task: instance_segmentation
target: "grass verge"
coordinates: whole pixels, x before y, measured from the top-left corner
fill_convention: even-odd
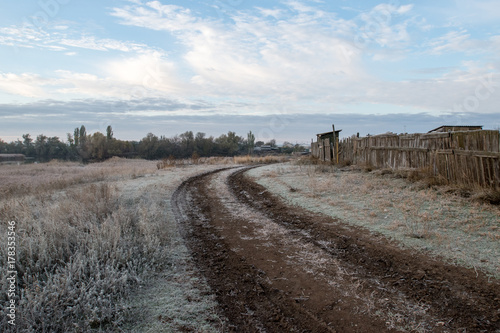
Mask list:
[[[170,195],[183,178],[200,171],[193,168],[178,168],[174,170],[157,171],[154,162],[135,160],[114,159],[105,162],[83,166],[73,163],[56,163],[0,167],[0,179],[10,179],[0,186],[0,222],[3,230],[7,231],[8,221],[16,221],[16,327],[11,331],[42,332],[124,331],[127,326],[130,332],[147,331],[147,326],[140,319],[156,324],[154,332],[166,332],[178,330],[182,327],[204,327],[206,331],[213,331],[217,319],[214,309],[215,305],[202,281],[187,284],[197,276],[192,268],[188,276],[185,262],[189,260],[189,254],[183,245],[169,206]],[[179,311],[185,311],[186,322],[175,320],[168,321],[150,317],[154,309],[166,304],[174,304]],[[0,267],[7,267],[7,233],[0,233]],[[180,286],[181,299],[169,298],[168,286]],[[0,310],[0,326],[8,332],[6,308],[2,306]],[[0,302],[7,303],[7,284],[2,284]],[[1,269],[0,279],[7,279],[7,270]],[[168,317],[168,309],[161,313]],[[190,324],[188,318],[196,318]],[[162,290],[157,283],[162,283]]]

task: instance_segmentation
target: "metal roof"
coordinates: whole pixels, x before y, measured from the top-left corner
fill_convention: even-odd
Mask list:
[[[429,131],[428,133],[430,133],[438,130],[444,127],[448,127],[465,128],[471,128],[476,127],[480,129],[484,128],[483,127],[482,125],[443,125]]]
[[[333,131],[329,131],[331,132],[328,132],[316,134],[317,136],[321,136],[331,134],[333,134]],[[336,130],[335,133],[338,133],[342,131],[343,130]]]

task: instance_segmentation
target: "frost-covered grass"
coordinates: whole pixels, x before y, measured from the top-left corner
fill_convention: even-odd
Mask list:
[[[343,222],[363,227],[397,241],[402,245],[430,252],[458,264],[481,270],[500,279],[500,209],[496,206],[474,201],[451,194],[439,188],[428,188],[391,175],[383,176],[374,172],[344,171],[329,166],[295,165],[289,163],[261,167],[248,172],[256,181],[284,199],[287,203],[338,218]]]
[[[2,228],[0,235],[0,279],[6,282],[7,266],[7,221],[16,221],[16,270],[18,283],[16,293],[16,331],[39,332],[125,331],[134,332],[166,332],[188,330],[216,331],[215,303],[206,286],[189,263],[189,253],[183,242],[171,210],[170,197],[182,180],[215,166],[189,166],[158,171],[155,162],[114,158],[106,162],[87,165],[56,162],[36,165],[0,166],[0,224]],[[6,321],[7,283],[2,283],[1,288],[0,327],[7,333],[9,326]]]
[[[53,161],[48,163],[13,165],[0,165],[0,198],[4,199],[7,198],[20,195],[39,194],[43,192],[64,189],[70,186],[74,185],[90,183],[105,180],[110,181],[126,178],[133,178],[154,172],[156,168],[154,162],[142,160],[130,160],[114,157],[104,162],[85,165],[73,162],[63,162]]]

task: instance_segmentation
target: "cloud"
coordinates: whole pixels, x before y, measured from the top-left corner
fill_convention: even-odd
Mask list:
[[[447,73],[451,71],[454,71],[458,69],[457,67],[453,67],[450,66],[446,67],[437,67],[421,68],[413,71],[416,73],[419,74],[440,74]]]
[[[428,53],[437,55],[449,52],[466,52],[472,50],[477,50],[478,47],[477,42],[475,42],[470,39],[471,35],[465,30],[459,31],[453,31],[449,32],[442,36],[436,38],[428,42],[429,49]]]
[[[441,114],[488,113],[493,114],[498,113],[498,106],[500,102],[500,86],[499,77],[483,68],[475,68],[471,67],[466,70],[457,70],[446,72],[439,77],[427,79],[398,82],[380,82],[376,89],[372,89],[370,94],[364,101],[375,103],[383,103],[417,108],[425,112],[432,112],[437,115]]]
[[[182,7],[152,2],[142,6],[127,6],[113,9],[112,15],[120,18],[122,24],[130,25],[157,30],[163,30],[173,33],[184,46],[185,72],[190,74],[191,78],[189,82],[201,94],[252,97],[272,94],[287,95],[292,98],[298,98],[324,92],[343,77],[362,75],[359,64],[359,54],[353,52],[351,42],[337,35],[346,34],[350,28],[350,23],[329,14],[304,5],[296,1],[287,2],[288,9],[268,11],[260,9],[249,12],[230,12],[232,23],[224,23],[218,20],[197,18],[192,12]],[[287,19],[276,22],[268,17],[272,13]]]
[[[256,7],[256,9],[258,9],[264,17],[272,17],[275,19],[280,19],[283,15],[283,10],[281,9],[270,9],[266,8]]]
[[[43,41],[47,39],[48,34],[42,31],[33,28],[27,27],[18,27],[13,26],[9,27],[0,27],[0,45],[14,46],[19,47],[24,47],[31,48],[37,46],[45,47]]]
[[[142,52],[149,49],[145,44],[141,44],[137,43],[127,42],[111,39],[99,39],[93,36],[83,36],[77,39],[68,39],[64,38],[56,42],[62,45],[72,47],[94,50],[100,51],[104,51],[115,50],[125,52]]]
[[[177,73],[176,64],[168,60],[165,55],[158,52],[149,52],[132,57],[116,60],[109,61],[105,66],[105,71],[109,77],[116,81],[144,90],[148,90],[150,94],[162,94],[167,93],[181,95],[191,92],[190,85],[179,78],[180,73]]]
[[[120,18],[122,24],[142,27],[154,30],[181,31],[188,29],[192,30],[196,25],[197,19],[191,15],[191,10],[175,5],[164,5],[157,1],[151,1],[144,4],[129,5],[122,8],[114,8],[110,15]]]
[[[397,133],[406,132],[426,132],[441,125],[458,125],[475,124],[484,125],[488,129],[500,128],[500,123],[496,115],[479,113],[465,114],[445,114],[438,116],[423,112],[411,114],[407,113],[391,113],[382,115],[353,113],[330,113],[295,114],[277,113],[260,116],[250,115],[191,114],[189,110],[198,108],[209,109],[213,106],[209,103],[187,104],[181,101],[165,99],[146,99],[127,102],[100,100],[83,100],[66,102],[47,100],[29,104],[17,105],[0,105],[0,122],[2,126],[1,137],[5,140],[14,140],[29,132],[33,137],[39,134],[64,138],[66,133],[72,133],[74,128],[85,125],[89,134],[98,131],[104,134],[107,126],[111,124],[116,137],[123,140],[141,140],[148,132],[169,137],[188,131],[199,132],[216,137],[233,130],[239,135],[246,135],[250,130],[256,135],[256,139],[266,141],[274,138],[279,142],[288,141],[294,143],[310,143],[316,134],[331,130],[331,124],[342,130],[342,137],[354,135],[358,132],[363,136],[369,134],[381,134],[389,131]],[[182,115],[175,110],[184,110]],[[162,110],[166,112],[155,112]]]
[[[57,25],[52,27],[46,27],[43,29],[38,29],[28,26],[18,27],[14,26],[8,27],[0,27],[0,45],[15,46],[21,48],[31,48],[44,49],[54,51],[67,51],[74,48],[98,51],[120,51],[126,53],[137,53],[150,52],[152,49],[145,44],[108,38],[99,38],[77,31],[71,30],[67,25]]]
[[[482,39],[473,38],[470,32],[464,29],[461,30],[453,30],[441,36],[431,39],[424,44],[424,54],[433,55],[446,55],[462,53],[462,54],[475,56],[482,55],[489,56],[496,60],[498,52],[500,49],[500,35],[495,35]],[[483,64],[483,66],[488,64]]]
[[[186,112],[190,114],[263,115],[286,109],[287,114],[340,113],[344,112],[365,113],[371,110],[396,109],[409,112],[459,113],[454,105],[474,106],[474,112],[493,113],[499,103],[497,88],[475,106],[476,88],[490,73],[498,72],[500,65],[494,56],[500,48],[500,37],[495,35],[481,40],[471,31],[456,28],[439,30],[417,15],[418,6],[382,4],[375,6],[348,19],[339,17],[337,13],[323,10],[326,6],[316,7],[310,2],[286,1],[270,8],[240,6],[238,10],[225,12],[223,18],[202,16],[201,11],[154,1],[144,3],[134,0],[121,7],[112,8],[110,13],[118,23],[147,33],[152,30],[168,33],[174,40],[175,48],[162,50],[142,43],[114,38],[103,38],[78,32],[67,23],[46,31],[19,30],[14,27],[0,28],[0,43],[62,51],[69,55],[84,54],[83,50],[97,51],[100,55],[99,61],[93,61],[93,68],[85,70],[71,69],[55,70],[44,76],[27,73],[5,73],[0,75],[0,90],[14,95],[67,100],[74,99],[123,100],[127,103],[133,100],[146,101],[153,98],[168,98],[181,101],[186,105],[197,105],[200,100],[211,106],[170,110],[166,105],[154,110],[142,109],[129,110],[130,115],[141,117]],[[382,75],[371,69],[395,63],[394,73],[401,68],[402,60],[415,61],[423,66],[419,74],[427,74],[423,80],[417,78],[400,81],[392,79],[392,68]],[[480,56],[475,63],[468,62],[432,65],[419,58],[440,56],[449,53],[492,55],[490,60]],[[424,28],[428,29],[420,44],[415,41]],[[440,37],[434,33],[446,30]],[[411,69],[409,75],[420,71]],[[363,44],[357,37],[365,38]]]
[[[303,14],[301,13],[313,14],[315,18],[316,17],[320,17],[324,15],[324,11],[320,10],[318,10],[318,8],[310,6],[305,5],[304,2],[291,0],[292,1],[287,1],[286,4],[293,10],[297,12]]]
[[[413,5],[396,6],[391,4],[381,4],[376,6],[368,12],[361,13],[358,17],[363,23],[360,27],[361,30],[358,34],[365,40],[376,42],[380,46],[384,48],[401,48],[406,47],[410,39],[407,29],[409,24],[414,22],[412,19],[401,20],[401,17],[403,17],[413,9]]]
[[[69,98],[82,98],[96,97],[128,100],[136,98],[158,97],[167,94],[181,96],[193,92],[190,85],[178,77],[175,64],[169,61],[164,54],[157,52],[148,52],[125,58],[114,58],[96,66],[99,70],[100,75],[66,70],[56,70],[51,77],[42,77],[38,75],[27,73],[18,74],[10,73],[0,74],[0,90],[9,94],[35,98],[61,98],[65,101]],[[68,52],[67,55],[75,55],[75,52]]]
[[[413,9],[414,5],[413,4],[409,4],[407,5],[403,5],[398,8],[397,11],[398,14],[404,14],[409,12]]]
[[[487,24],[491,23],[491,21],[497,22],[500,18],[500,13],[498,10],[498,2],[494,0],[477,0],[473,1],[463,0],[455,0],[457,10],[461,18],[462,23]]]
[[[42,86],[48,85],[48,81],[44,79],[37,75],[33,74],[26,73],[19,75],[11,73],[0,73],[0,91],[4,91],[11,94],[27,97],[44,97],[47,95]]]
[[[80,122],[85,120],[85,122],[98,123],[106,121],[110,119],[133,120],[141,119],[141,121],[146,122],[151,121],[147,119],[180,115],[199,115],[203,112],[210,116],[214,106],[211,103],[203,101],[183,101],[178,99],[158,98],[142,98],[127,100],[87,99],[66,101],[56,100],[42,100],[35,102],[15,105],[5,104],[0,104],[0,121],[4,124],[8,121],[32,118],[41,123],[46,123],[52,121],[54,116],[63,122],[71,121]],[[18,127],[23,127],[19,122]]]

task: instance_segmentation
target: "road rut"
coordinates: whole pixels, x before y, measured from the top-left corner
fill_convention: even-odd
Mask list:
[[[173,197],[173,206],[183,234],[197,264],[217,298],[221,312],[226,318],[225,330],[237,332],[389,332],[393,331],[472,332],[494,332],[500,330],[500,289],[497,281],[489,282],[487,277],[467,269],[446,264],[413,251],[401,249],[381,236],[374,235],[360,228],[353,227],[326,216],[305,212],[299,208],[286,206],[262,187],[246,178],[243,174],[248,168],[230,168],[204,174],[189,179],[178,188]]]

